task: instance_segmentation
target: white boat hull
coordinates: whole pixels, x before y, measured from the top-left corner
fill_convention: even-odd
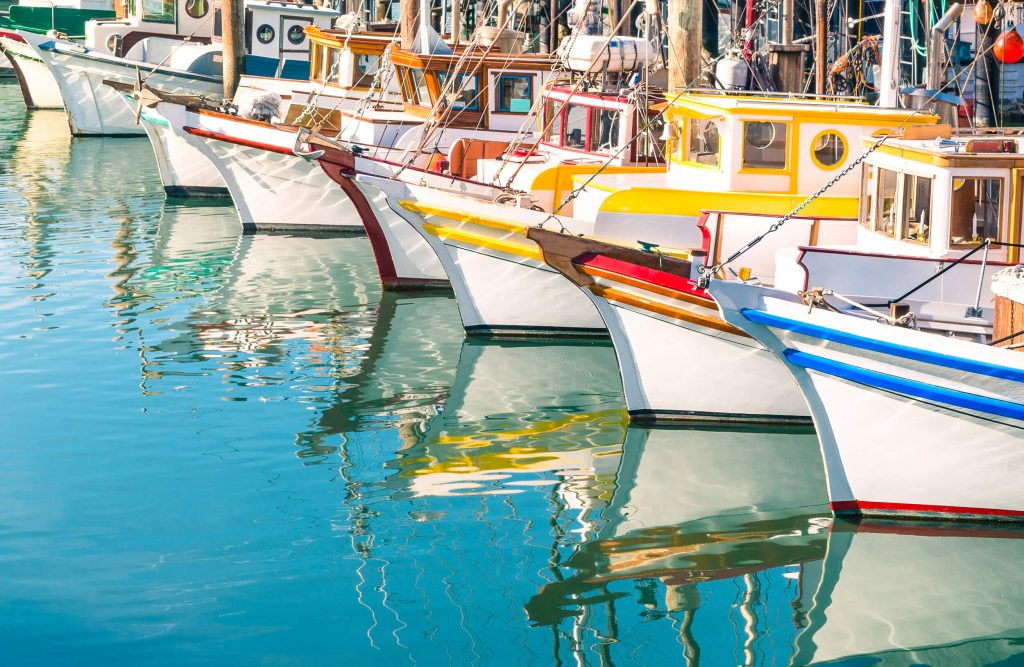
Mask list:
[[[716,282],[711,291],[722,306],[727,320],[754,336],[789,367],[808,403],[820,437],[833,510],[838,514],[886,515],[1024,520],[1024,490],[1018,475],[1024,464],[1024,357],[1019,353],[882,324],[870,320],[808,308],[780,291]]]
[[[752,339],[709,328],[696,323],[677,320],[611,301],[586,291],[591,296],[613,341],[622,379],[627,408],[632,419],[638,422],[693,421],[710,422],[785,424],[810,423],[810,415],[799,389],[786,369],[771,353]]]
[[[297,156],[292,151],[295,140],[295,132],[266,125],[256,125],[235,119],[201,115],[188,111],[187,120],[189,127],[201,130],[206,136],[185,131],[181,136],[209,159],[224,181],[238,212],[243,228],[261,230],[292,230],[364,233],[363,224],[353,203],[325,174],[316,161]]]
[[[57,40],[52,48],[45,43],[34,50],[49,67],[58,84],[73,134],[77,136],[142,136],[144,129],[136,123],[135,112],[124,100],[119,92],[104,84],[105,79],[133,85],[141,74],[147,86],[167,93],[218,96],[223,95],[223,83],[219,78],[166,69],[153,69],[152,65],[107,56],[99,57],[86,49],[83,54],[66,47],[72,43]]]
[[[25,40],[37,39],[41,41],[48,39],[45,35],[32,35],[28,34],[24,37],[4,31],[0,35],[0,47],[9,61],[11,67],[19,82],[26,106],[30,108],[49,109],[63,109],[61,93],[56,80],[46,65]]]
[[[163,187],[168,197],[185,198],[228,198],[230,194],[223,178],[205,154],[174,133],[164,114],[184,113],[184,109],[176,105],[158,105],[157,109],[145,109],[140,116],[140,122],[150,141]]]

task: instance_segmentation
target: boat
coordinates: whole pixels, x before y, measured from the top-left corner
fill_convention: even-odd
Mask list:
[[[6,17],[0,15],[0,49],[7,61],[12,74],[17,78],[26,107],[36,109],[63,109],[63,104],[57,83],[50,71],[18,31],[44,35],[53,30],[77,40],[85,39],[85,23],[92,20],[110,20],[115,18],[112,1],[107,0],[26,0],[10,6]]]
[[[913,328],[912,312],[896,316],[873,309],[835,309],[809,295],[806,301],[794,294],[757,285],[715,280],[709,289],[729,323],[756,339],[777,357],[793,375],[809,407],[818,432],[827,473],[831,507],[838,515],[850,515],[1015,520],[1024,519],[1024,493],[1015,478],[1024,440],[1024,356],[977,341],[980,336],[951,326],[945,336]]]
[[[192,94],[220,98],[223,92],[220,44],[210,43],[215,26],[208,2],[167,1],[155,8],[140,2],[127,21],[112,24],[89,22],[84,44],[54,37],[33,37],[24,31],[19,32],[50,70],[59,86],[73,134],[80,136],[111,135],[131,136],[145,134],[136,120],[137,112],[126,105],[120,93],[104,83],[110,81],[126,84],[144,84],[149,88],[176,95]],[[300,68],[288,61],[308,62],[308,43],[303,27],[309,24],[328,25],[339,13],[309,5],[252,0],[247,3],[247,42],[255,45],[246,60],[252,59],[256,69],[264,69],[269,52],[276,53],[282,70],[294,73]],[[280,26],[281,34],[277,35],[273,26]]]
[[[856,217],[859,174],[846,172],[855,157],[848,148],[859,138],[919,116],[931,123],[937,118],[919,110],[883,109],[847,101],[738,96],[712,91],[690,91],[673,97],[665,111],[669,127],[684,127],[666,153],[672,157],[665,174],[611,174],[625,185],[617,200],[629,199],[627,183],[636,185],[635,209],[588,215],[581,205],[583,183],[602,182],[600,173],[573,176],[574,182],[583,182],[561,195],[562,202],[573,200],[572,214],[557,209],[549,213],[531,210],[525,197],[507,197],[500,202],[473,199],[406,182],[388,202],[419,230],[442,259],[456,292],[467,333],[484,335],[606,335],[605,325],[588,297],[543,263],[535,243],[526,238],[527,228],[539,225],[633,245],[639,240],[677,254],[702,245],[704,235],[696,223],[704,209],[713,208],[736,214],[786,214],[827,182],[838,179],[830,194],[817,198],[800,212],[807,217],[850,221]],[[678,137],[704,137],[692,151],[694,140],[680,141]],[[651,188],[652,179],[661,179],[661,188]],[[855,225],[849,225],[847,234],[852,242]],[[706,158],[704,145],[716,147]],[[763,217],[760,223],[767,229],[771,218]]]
[[[306,29],[312,65],[307,82],[270,76],[242,76],[231,108],[239,110],[244,120],[277,116],[288,128],[282,135],[279,148],[288,148],[295,144],[294,133],[299,126],[330,121],[331,107],[351,109],[368,97],[367,102],[387,103],[397,96],[397,84],[375,91],[371,90],[376,65],[393,38],[386,25],[372,32],[355,31],[356,24],[345,30],[322,29],[312,25]],[[163,187],[170,198],[231,197],[231,190],[212,159],[186,137],[185,126],[202,128],[203,118],[189,117],[190,108],[218,110],[198,100],[168,98],[148,90],[136,91],[134,86],[123,86],[121,92],[132,109],[142,108],[139,120],[153,147]],[[298,180],[280,172],[281,153],[264,154],[250,149],[226,175],[238,194],[248,175],[261,182],[262,188],[255,185],[254,201],[250,202],[239,194],[239,214],[245,227],[257,227],[255,220],[275,219],[275,208],[268,209],[268,196],[288,188],[288,180]],[[292,207],[296,202],[311,198],[323,203],[323,195],[297,187],[297,191],[285,193],[284,199]],[[339,223],[352,216],[342,212],[339,216],[330,215],[331,206],[327,205],[324,212]],[[324,116],[306,111],[315,96],[314,109],[324,104]],[[258,101],[264,107],[271,107],[253,113],[253,103]],[[257,162],[257,157],[274,163],[267,166]],[[261,167],[268,173],[259,176]]]
[[[818,580],[804,579],[807,603],[790,665],[850,664],[959,665],[969,667],[1019,662],[1024,631],[1022,613],[1020,559],[1024,554],[1024,533],[1012,526],[987,524],[975,525],[944,522],[897,522],[874,520],[854,522],[835,520],[828,534],[827,548]]]
[[[510,200],[531,208],[550,208],[558,196],[570,189],[572,175],[592,173],[601,166],[599,161],[610,159],[615,163],[604,167],[607,171],[638,173],[665,170],[655,133],[639,133],[649,141],[636,142],[650,149],[629,149],[628,138],[639,132],[638,120],[654,114],[651,108],[664,101],[657,92],[638,97],[617,92],[604,94],[574,92],[573,82],[550,82],[539,90],[539,101],[532,98],[535,83],[527,73],[508,68],[492,79],[496,84],[481,103],[507,116],[514,105],[525,121],[529,108],[563,105],[571,98],[576,112],[603,118],[607,127],[604,145],[594,144],[594,153],[543,143],[526,143],[522,130],[514,136],[484,138],[470,137],[454,142],[448,153],[439,153],[426,164],[408,164],[389,152],[359,147],[328,147],[317,158],[325,172],[365,210],[364,223],[371,235],[381,277],[386,287],[397,289],[448,284],[448,276],[456,271],[444,253],[438,253],[405,218],[410,214],[396,204],[412,196],[405,184],[469,196],[477,200]],[[475,326],[461,310],[467,327]]]

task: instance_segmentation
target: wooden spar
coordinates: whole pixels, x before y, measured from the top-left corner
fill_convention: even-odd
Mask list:
[[[816,22],[815,41],[815,63],[816,67],[815,80],[815,90],[818,95],[824,95],[826,91],[827,52],[826,5],[825,0],[815,0],[815,18]]]
[[[704,0],[668,0],[668,40],[669,44],[668,55],[668,80],[670,89],[683,88],[696,81],[701,69],[702,17],[702,7]]]
[[[414,46],[415,38],[418,27],[419,19],[419,0],[405,0],[400,3],[400,28],[401,46],[403,50],[412,50]]]
[[[233,98],[237,89],[240,77],[245,73],[245,45],[244,41],[245,15],[243,0],[223,0],[222,7],[223,73],[224,98],[229,100]]]

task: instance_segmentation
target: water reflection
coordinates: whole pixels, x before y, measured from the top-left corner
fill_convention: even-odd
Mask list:
[[[806,628],[800,637],[794,664],[831,663],[860,657],[858,664],[915,665],[968,665],[1015,664],[1024,651],[1024,586],[1020,565],[1024,557],[1024,530],[998,525],[988,526],[867,522],[859,524],[837,521],[830,534],[822,575],[816,586]]]
[[[622,462],[615,479],[615,491],[595,538],[580,545],[558,567],[563,575],[543,587],[525,606],[532,624],[553,627],[565,657],[601,655],[593,664],[612,664],[615,651],[608,647],[619,643],[659,653],[676,644],[681,657],[696,665],[702,658],[709,664],[774,664],[780,652],[787,655],[804,610],[804,581],[818,572],[815,563],[824,557],[828,520],[818,446],[813,433],[786,431],[728,431],[712,429],[630,429],[623,450]],[[770,648],[761,636],[765,632],[773,638]]]
[[[411,492],[418,495],[514,493],[533,486],[556,483],[550,473],[556,473],[560,490],[574,497],[572,504],[587,507],[610,492],[602,487],[610,481],[619,463],[626,422],[612,348],[606,344],[582,341],[547,344],[483,342],[466,338],[462,346],[455,378],[442,414],[431,420],[416,444],[404,452],[397,464]]]

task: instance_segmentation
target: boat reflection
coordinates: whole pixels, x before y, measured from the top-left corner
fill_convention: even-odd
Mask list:
[[[963,665],[1018,664],[1024,654],[1024,577],[1020,565],[1024,558],[1024,530],[1010,526],[866,521],[859,524],[836,520],[829,536],[827,554],[805,628],[799,639],[794,664],[818,664],[857,659],[857,664],[916,665]]]
[[[558,485],[561,495],[572,498],[571,505],[591,507],[600,496],[608,496],[619,462],[627,422],[612,348],[605,343],[572,340],[546,344],[464,340],[456,375],[443,410],[396,462],[403,481],[415,496],[431,496],[455,494],[509,494],[537,485]]]
[[[806,605],[806,581],[816,582],[825,552],[829,517],[820,457],[815,436],[808,430],[630,429],[624,447],[614,493],[594,538],[581,544],[552,570],[553,578],[525,606],[531,623],[553,627],[566,658],[591,655],[613,642],[652,648],[664,642],[648,621],[667,619],[687,661],[698,664],[702,655],[709,664],[759,664],[771,662],[779,646],[769,649],[756,639],[768,624],[779,642],[791,645]],[[629,622],[639,615],[648,622]],[[628,609],[631,600],[639,608]]]

